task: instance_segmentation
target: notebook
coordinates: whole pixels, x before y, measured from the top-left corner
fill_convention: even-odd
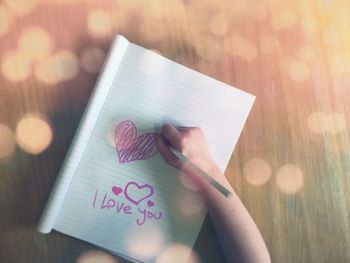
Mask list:
[[[187,261],[204,219],[206,211],[201,200],[185,175],[166,164],[158,152],[154,140],[154,134],[165,122],[180,126],[200,127],[206,136],[213,158],[221,169],[225,169],[243,126],[254,101],[254,96],[174,62],[156,53],[130,42],[118,34],[113,42],[102,70],[49,198],[38,225],[38,230],[43,233],[48,233],[53,229],[57,231],[93,244],[134,262],[161,262],[164,254],[177,248],[183,248],[176,262],[181,263]]]

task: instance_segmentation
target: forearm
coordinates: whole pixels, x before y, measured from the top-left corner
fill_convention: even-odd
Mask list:
[[[218,207],[212,207],[208,209],[209,214],[213,222],[220,243],[226,258],[228,262],[270,262],[270,257],[260,233],[250,215],[236,194],[233,191],[233,196],[225,202],[220,204],[214,203],[213,206],[218,205]]]
[[[167,124],[162,127],[161,135],[156,136],[157,148],[167,163],[186,173],[192,179],[204,201],[214,224],[219,241],[228,262],[253,263],[261,262],[264,263],[270,262],[269,255],[264,242],[253,220],[221,171],[215,164],[211,158],[207,144],[206,144],[204,135],[199,128],[189,128],[179,127],[178,129],[171,125]],[[226,198],[200,176],[200,171],[198,171],[198,167],[206,172],[230,190],[234,195],[230,198]],[[179,158],[171,151],[169,147],[173,147],[184,154],[187,158]]]
[[[207,207],[210,216],[213,222],[222,249],[228,262],[270,262],[270,257],[263,239],[255,223],[224,175],[215,165],[208,173],[212,176],[232,192],[233,195],[229,198],[225,197],[210,185],[202,180],[189,169],[183,168],[200,186],[200,193]]]

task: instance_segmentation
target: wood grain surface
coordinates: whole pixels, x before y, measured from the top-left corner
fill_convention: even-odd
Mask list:
[[[132,0],[117,1],[67,0],[2,0],[0,6],[0,262],[126,262],[86,243],[55,232],[45,236],[36,232],[35,227],[89,98],[104,58],[115,34],[121,33],[131,41],[156,51],[166,57],[255,95],[257,99],[225,173],[258,225],[268,246],[273,262],[350,262],[350,153],[349,132],[350,102],[350,3],[346,0],[298,0],[294,1],[278,0],[182,0],[154,0],[150,1]],[[191,262],[224,262],[211,222],[207,220],[196,243]],[[170,262],[165,255],[157,261],[161,263]]]

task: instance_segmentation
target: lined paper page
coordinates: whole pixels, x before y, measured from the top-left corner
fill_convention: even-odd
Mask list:
[[[202,203],[195,191],[186,182],[186,177],[173,168],[168,166],[154,150],[152,142],[152,133],[165,122],[171,122],[177,125],[201,127],[206,135],[213,157],[221,169],[225,168],[254,100],[253,96],[179,65],[152,52],[130,43],[108,96],[103,106],[65,198],[54,229],[124,255],[146,262],[155,262],[157,256],[163,251],[175,244],[181,244],[192,248],[206,213]]]
[[[67,191],[76,171],[79,161],[83,154],[88,141],[93,130],[98,117],[98,114],[101,110],[115,77],[117,71],[121,63],[129,42],[123,37],[119,35],[115,39],[108,55],[108,59],[102,67],[103,71],[98,80],[95,88],[87,107],[88,110],[85,112],[79,125],[79,129],[76,134],[60,172],[46,205],[37,228],[41,233],[48,233],[51,231],[56,219]]]

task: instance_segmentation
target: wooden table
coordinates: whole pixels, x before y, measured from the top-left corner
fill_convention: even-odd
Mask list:
[[[6,262],[94,262],[126,262],[96,249],[90,245],[55,232],[49,235],[36,233],[35,227],[76,129],[99,72],[100,67],[114,35],[119,32],[132,41],[154,50],[171,59],[256,95],[257,99],[226,172],[227,176],[260,228],[274,262],[350,262],[350,194],[350,150],[349,137],[350,97],[350,5],[347,0],[329,1],[232,0],[228,1],[194,0],[173,1],[155,0],[151,1],[131,0],[110,1],[28,0],[24,1],[6,0],[0,3],[0,230],[0,260]],[[201,262],[222,262],[222,257],[211,223],[207,221],[198,239],[195,250]]]

